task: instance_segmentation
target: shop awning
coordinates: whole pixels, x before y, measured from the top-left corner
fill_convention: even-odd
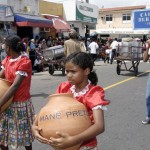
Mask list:
[[[64,20],[64,19],[60,17],[56,17],[48,15],[44,15],[43,13],[44,18],[51,20],[52,20],[53,24],[53,26],[57,31],[58,32],[66,31],[67,33],[70,29],[70,25],[65,21]]]
[[[14,20],[17,26],[22,27],[28,27],[26,26],[35,27],[51,27],[53,26],[53,22],[51,20],[43,18],[39,16],[31,15],[19,14],[15,14],[14,16]]]

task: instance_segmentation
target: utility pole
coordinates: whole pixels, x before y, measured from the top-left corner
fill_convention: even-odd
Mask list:
[[[88,49],[87,44],[87,39],[89,36],[89,28],[87,24],[85,27],[85,41],[86,51]],[[89,0],[86,0],[86,3],[89,3]]]

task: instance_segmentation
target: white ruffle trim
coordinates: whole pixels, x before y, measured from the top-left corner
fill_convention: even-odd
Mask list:
[[[93,106],[92,110],[95,110],[100,108],[101,109],[105,111],[107,111],[107,107],[102,105],[98,105],[94,107]]]
[[[89,91],[89,86],[91,83],[90,79],[89,81],[88,79],[88,83],[86,87],[81,91],[77,93],[75,90],[76,90],[75,85],[73,85],[70,89],[72,93],[74,96],[75,97],[81,96],[85,94],[87,94],[85,93]],[[93,106],[92,110],[99,109],[99,108],[103,110],[107,110],[107,107],[102,105],[98,105],[94,107]]]
[[[76,89],[74,84],[70,89],[71,91],[75,98],[76,97],[81,96],[85,94],[87,94],[85,93],[89,91],[88,85],[89,86],[91,83],[90,79],[89,81],[88,79],[88,83],[86,87],[81,91],[80,92],[76,92]]]
[[[18,71],[14,74],[18,75],[17,74],[27,77],[28,76],[27,72],[19,71]]]
[[[20,56],[14,59],[11,59],[8,61],[13,62],[14,62],[20,59],[21,59],[22,56],[20,54]]]

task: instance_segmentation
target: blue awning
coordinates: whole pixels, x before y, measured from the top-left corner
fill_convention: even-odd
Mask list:
[[[15,14],[14,17],[15,23],[16,21],[17,26],[23,26],[21,27],[25,26],[38,27],[52,27],[53,23],[51,20],[43,18],[39,16],[32,15],[20,14]]]

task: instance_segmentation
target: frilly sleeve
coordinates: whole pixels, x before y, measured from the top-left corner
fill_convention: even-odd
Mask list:
[[[109,105],[110,101],[106,100],[105,97],[105,93],[102,87],[98,86],[94,86],[96,87],[91,88],[88,93],[86,97],[86,102],[89,108],[90,106],[91,109],[99,105],[104,106]]]

